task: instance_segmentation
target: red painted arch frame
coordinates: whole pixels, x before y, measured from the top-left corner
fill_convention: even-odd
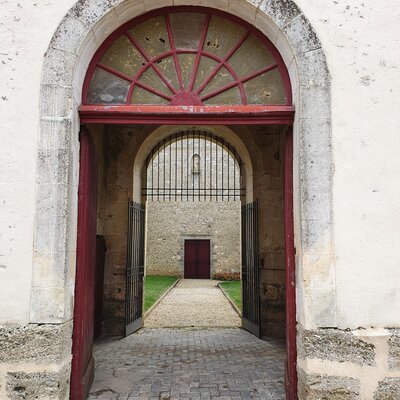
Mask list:
[[[294,121],[295,110],[292,104],[292,93],[289,75],[282,58],[278,51],[274,46],[259,30],[237,17],[225,12],[204,7],[181,6],[163,8],[146,13],[123,25],[110,35],[96,52],[88,69],[83,87],[82,100],[82,105],[79,109],[81,124],[169,124],[190,125],[194,124],[209,125],[286,125],[290,127],[286,134],[284,144],[285,148],[284,175],[285,183],[284,206],[286,276],[287,353],[287,389],[286,396],[287,400],[297,400],[296,343],[296,312],[295,289],[295,260],[294,237],[293,204],[293,136],[291,127]],[[121,34],[132,26],[149,18],[178,10],[183,11],[204,11],[227,18],[244,26],[267,45],[274,57],[278,62],[288,101],[287,105],[261,105],[207,106],[194,104],[153,106],[139,105],[91,105],[85,104],[92,75],[103,53]]]
[[[84,82],[82,94],[82,105],[79,109],[82,123],[112,123],[127,124],[130,119],[136,123],[139,119],[148,124],[151,119],[155,123],[174,124],[185,115],[192,123],[213,124],[228,124],[232,123],[251,124],[292,124],[294,119],[294,108],[292,104],[292,92],[289,74],[282,58],[275,46],[258,29],[237,17],[222,11],[205,7],[189,6],[181,6],[179,7],[167,7],[146,13],[126,23],[116,30],[107,38],[96,52],[88,68]],[[180,11],[185,12],[202,12],[208,14],[207,26],[211,15],[220,16],[240,25],[246,29],[246,33],[223,59],[218,59],[219,66],[229,67],[226,63],[230,53],[235,51],[251,33],[262,42],[271,53],[276,62],[239,80],[236,76],[234,82],[215,91],[227,90],[227,86],[239,86],[243,105],[223,105],[211,106],[204,105],[188,93],[186,99],[180,99],[182,105],[176,104],[170,96],[171,105],[132,105],[88,104],[86,100],[94,71],[98,67],[110,71],[109,67],[99,64],[100,59],[109,47],[122,35],[132,36],[127,31],[134,26],[150,18]],[[283,84],[287,101],[285,105],[247,105],[246,96],[243,89],[243,84],[254,76],[275,68],[279,69]],[[137,81],[143,72],[154,65],[155,60],[171,55],[175,58],[180,51],[171,46],[171,50],[158,56],[151,60],[140,49],[140,45],[135,44],[147,62],[140,71],[136,80],[114,70],[111,71],[116,75],[131,82],[127,100],[136,85],[143,85]],[[205,41],[206,30],[203,30],[190,84],[192,90],[201,55],[217,59],[218,58],[199,49]],[[197,90],[196,94],[200,95],[201,91],[217,72],[216,68]],[[163,78],[156,67],[154,70],[168,87],[172,87],[171,91],[176,94],[176,90]],[[213,92],[202,96],[203,100],[211,97],[217,94]],[[182,86],[182,79],[179,75],[179,68],[177,68],[178,82]],[[169,97],[162,93],[155,93],[159,96],[164,98]],[[171,29],[167,21],[168,34],[171,35]],[[131,43],[135,42],[134,38],[130,37]],[[191,53],[185,49],[184,53]],[[154,89],[149,91],[154,93]]]

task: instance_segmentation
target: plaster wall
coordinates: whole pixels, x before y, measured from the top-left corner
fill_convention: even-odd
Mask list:
[[[397,133],[400,120],[400,115],[391,111],[400,108],[400,60],[399,56],[400,36],[400,8],[397,0],[335,1],[300,0],[296,2],[310,20],[316,30],[326,55],[331,76],[332,116],[332,141],[334,162],[333,195],[333,213],[335,234],[334,249],[336,270],[337,312],[337,323],[340,328],[399,326],[400,298],[400,275],[398,264],[400,259],[399,236],[400,212],[399,204],[400,192],[400,159],[396,156],[400,148],[400,138]],[[313,270],[317,273],[320,264],[327,261],[311,256],[309,264],[315,264]],[[312,151],[320,151],[316,146]]]

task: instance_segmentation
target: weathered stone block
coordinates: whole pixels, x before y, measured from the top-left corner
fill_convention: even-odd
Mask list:
[[[73,294],[73,287],[50,287],[40,286],[38,287],[32,287],[31,296],[31,313],[30,318],[32,322],[49,324],[54,323],[62,323],[72,319],[73,301],[74,299]]]
[[[313,154],[317,154],[322,152],[326,153],[331,151],[332,144],[331,129],[331,119],[311,118],[313,119],[300,119],[300,133],[299,142],[302,153]]]
[[[40,149],[38,155],[37,178],[37,183],[42,184],[54,184],[67,185],[69,180],[70,161],[71,157],[69,149]]]
[[[53,85],[61,85],[70,87],[73,80],[73,73],[75,64],[77,60],[77,56],[71,53],[56,49],[52,48],[49,48],[45,55],[42,78],[42,84]]]
[[[283,31],[287,37],[289,42],[292,46],[296,55],[320,48],[321,44],[316,34],[316,33],[307,19],[304,15],[300,15],[289,22],[283,29]]]
[[[32,373],[18,372],[11,372],[7,374],[6,391],[9,399],[15,400],[30,399],[55,399],[59,400],[67,398],[69,390],[69,368],[64,368],[58,372],[36,372]]]
[[[302,236],[301,238],[302,250],[304,254],[317,254],[319,253],[332,254],[332,240],[331,221],[328,219],[317,219],[313,218],[313,215],[308,213],[308,209],[302,210],[303,214],[301,222],[301,228]],[[327,204],[321,204],[318,206],[328,208],[332,207],[330,202]],[[336,325],[327,325],[331,327]]]
[[[296,17],[302,13],[297,6],[293,1],[289,0],[263,0],[259,6],[260,10],[267,14],[277,25],[281,28]]]
[[[344,362],[351,362],[360,365],[364,365],[375,366],[375,346],[358,338],[351,331],[343,331],[336,329],[329,329],[307,330],[299,329],[297,342],[299,358],[315,358],[325,360]]]
[[[69,116],[72,112],[72,98],[73,94],[72,87],[63,86],[55,85],[42,85],[40,99],[41,97],[40,109],[42,117],[52,117],[64,118]],[[43,124],[46,120],[42,118],[42,132],[47,131],[46,126],[43,126]],[[69,126],[66,132],[69,132],[70,128]],[[40,141],[39,146],[42,147]],[[58,142],[57,145],[58,148]]]
[[[9,364],[25,362],[50,363],[57,363],[70,356],[72,329],[72,322],[61,324],[45,324],[41,325],[33,324],[29,324],[24,326],[18,325],[6,325],[0,326],[0,360]]]
[[[80,19],[74,18],[70,15],[67,15],[61,22],[59,26],[50,43],[50,47],[61,50],[69,52],[74,54],[78,54],[78,51],[82,42],[89,31],[90,27],[84,24]]]
[[[79,0],[71,9],[69,12],[69,17],[77,19],[83,23],[88,26],[92,26],[99,20],[103,17],[117,5],[124,2],[121,0]]]
[[[300,371],[298,375],[298,381],[299,399],[304,400],[352,400],[361,399],[360,394],[360,383],[358,379],[347,377],[331,376],[319,374],[307,374],[303,371]]]
[[[303,86],[308,86],[315,85],[327,87],[330,85],[330,76],[324,52],[320,48],[315,50],[300,54],[296,58],[297,64],[297,68],[299,73],[299,77]]]
[[[308,85],[303,85],[303,83],[300,87],[300,107],[301,117],[305,119],[319,118],[324,119],[328,119],[331,117],[330,112],[330,86]]]
[[[373,400],[398,400],[400,397],[400,378],[385,378],[384,380],[379,382],[378,387],[374,395]]]
[[[389,352],[389,358],[388,362],[389,364],[389,368],[395,370],[400,370],[400,329],[389,329],[391,335],[389,339],[388,338]]]

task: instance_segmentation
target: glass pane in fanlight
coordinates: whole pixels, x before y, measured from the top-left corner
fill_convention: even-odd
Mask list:
[[[245,83],[244,86],[247,97],[248,104],[285,104],[286,102],[285,93],[283,84],[278,68],[273,70],[259,76]]]
[[[173,57],[172,56],[160,60],[156,62],[156,65],[158,69],[172,86],[176,89],[179,90],[179,85],[177,76],[176,69]]]
[[[150,19],[136,26],[129,31],[132,35],[138,42],[141,47],[145,50],[148,55],[152,58],[160,54],[170,50],[170,46],[165,20],[163,16],[159,16]]]
[[[145,63],[145,59],[141,55],[138,50],[134,47],[127,37],[124,35],[115,41],[108,49],[99,62],[108,66],[129,76],[133,77],[138,71]]]
[[[222,58],[226,56],[229,51],[237,44],[242,37],[245,32],[245,29],[238,25],[224,18],[216,16],[212,16],[209,27],[203,50],[209,52],[218,56]]]
[[[195,83],[194,87],[195,89],[199,88],[204,81],[209,77],[211,73],[218,64],[217,62],[207,57],[201,57],[198,69]]]
[[[173,94],[170,90],[152,68],[148,68],[139,80],[141,82],[152,88],[153,88],[169,96]]]
[[[183,84],[186,90],[189,88],[189,85],[192,77],[195,59],[196,59],[196,55],[194,54],[179,54],[178,57],[182,75]]]
[[[89,104],[125,104],[128,91],[131,83],[122,79],[104,70],[97,68],[90,83],[87,100]]]
[[[170,14],[170,20],[173,33],[174,43],[175,48],[179,50],[198,50],[199,48],[201,35],[205,27],[206,15],[207,14],[190,12],[180,12],[176,13]]]
[[[207,85],[203,91],[201,92],[201,96],[203,96],[223,87],[230,83],[234,81],[234,79],[226,68],[222,67],[218,72],[211,80]]]
[[[265,46],[260,40],[253,35],[251,35],[232,56],[228,61],[229,64],[241,78],[252,73],[275,63],[274,59]]]
[[[136,86],[131,97],[130,103],[132,104],[153,105],[165,105],[169,104],[169,101],[154,94],[146,90]]]
[[[240,94],[238,87],[234,87],[216,96],[204,101],[204,104],[209,105],[235,105],[242,104],[242,102]]]

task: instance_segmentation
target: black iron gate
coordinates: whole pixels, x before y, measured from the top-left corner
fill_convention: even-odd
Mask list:
[[[243,328],[260,338],[260,271],[259,267],[258,222],[258,200],[242,206],[241,216],[242,228],[242,298],[243,302],[242,323]]]
[[[144,252],[145,220],[145,209],[142,205],[129,200],[128,205],[128,229],[127,252],[126,281],[126,303],[125,326],[125,335],[127,336],[135,332],[143,326],[143,289],[144,267]]]

